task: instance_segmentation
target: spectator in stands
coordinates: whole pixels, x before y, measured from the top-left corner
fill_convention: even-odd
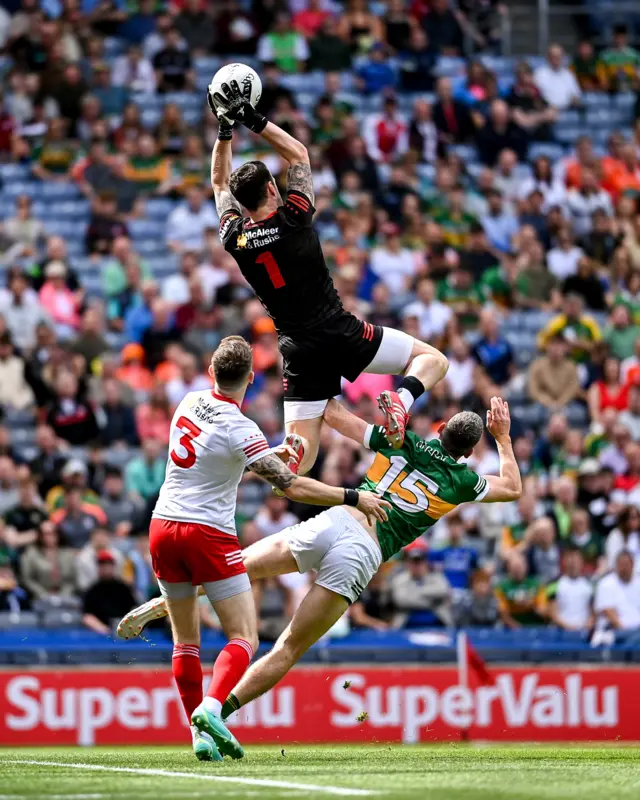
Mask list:
[[[276,14],[274,23],[270,30],[263,35],[258,42],[257,57],[262,62],[273,62],[285,73],[293,73],[301,71],[309,57],[309,48],[305,38],[293,28],[290,15],[286,12],[281,11]]]
[[[573,229],[577,237],[584,236],[591,231],[593,214],[597,211],[601,211],[609,217],[613,215],[613,210],[610,195],[599,187],[597,174],[594,169],[584,168],[581,177],[580,186],[572,189],[566,195],[566,207],[572,218]]]
[[[137,141],[134,153],[128,158],[122,173],[124,177],[134,185],[139,193],[165,195],[172,187],[171,165],[168,159],[159,153],[156,141],[150,134],[142,134]]]
[[[453,317],[453,313],[449,307],[436,299],[436,288],[434,282],[429,278],[421,278],[416,285],[416,300],[404,308],[403,314],[417,316],[419,328],[419,338],[425,341],[438,341],[443,337]]]
[[[567,345],[565,339],[561,336],[557,335],[548,340],[545,355],[539,357],[530,365],[528,373],[528,389],[531,399],[553,412],[562,410],[568,405],[579,398],[581,394],[580,382],[577,368],[574,362],[567,357]]]
[[[523,545],[524,554],[527,560],[529,574],[536,576],[542,585],[547,585],[558,578],[560,573],[561,555],[560,549],[557,543],[554,523],[548,516],[536,521],[528,528]]]
[[[363,628],[380,631],[388,630],[392,608],[389,592],[384,572],[379,570],[356,602],[349,607],[349,617],[352,624],[355,628]]]
[[[163,451],[163,444],[157,439],[149,438],[142,441],[142,451],[141,455],[131,460],[127,465],[125,471],[125,482],[126,490],[134,496],[140,498],[146,502],[153,500],[157,495],[164,480],[166,461],[166,455]]]
[[[36,257],[38,249],[44,240],[45,230],[43,224],[33,216],[31,198],[27,195],[20,195],[16,200],[16,215],[4,221],[2,228],[2,239],[6,241],[6,249],[2,254],[2,259],[5,263],[9,263],[15,259],[23,257]]]
[[[516,629],[526,625],[538,625],[542,623],[545,603],[544,588],[537,577],[528,574],[526,560],[520,553],[512,553],[507,560],[507,568],[505,577],[498,581],[494,590],[499,609],[500,618],[504,626],[510,629]]]
[[[156,369],[163,359],[165,348],[170,344],[180,340],[180,332],[175,325],[175,316],[170,305],[160,298],[156,298],[152,304],[151,310],[152,314],[151,323],[146,329],[142,337],[142,345],[146,354],[147,362],[152,369]]]
[[[210,203],[206,202],[202,190],[194,185],[187,190],[185,203],[175,208],[171,213],[167,221],[166,236],[167,245],[172,250],[179,253],[188,250],[198,252],[204,250],[205,240],[205,233],[208,229],[217,227],[218,217]]]
[[[111,78],[112,84],[116,87],[124,87],[135,93],[155,93],[156,87],[156,76],[151,62],[143,56],[142,51],[138,46],[132,45],[128,49],[126,54],[117,57],[114,61]]]
[[[82,355],[90,367],[103,355],[110,351],[110,344],[105,338],[105,328],[104,315],[101,306],[95,304],[86,308],[82,316],[78,335],[71,344],[72,352]]]
[[[27,548],[21,558],[20,567],[22,582],[34,600],[71,597],[77,592],[75,552],[70,548],[61,544],[59,531],[54,523],[45,519],[38,525],[37,540]]]
[[[480,221],[491,246],[502,252],[508,252],[511,248],[512,237],[518,232],[519,227],[517,219],[506,207],[501,192],[497,189],[492,189],[487,192],[488,210]]]
[[[592,607],[594,590],[592,582],[583,575],[584,563],[582,554],[579,549],[568,549],[564,554],[562,576],[547,588],[548,616],[551,623],[564,630],[571,631],[582,631],[590,629],[593,625],[594,619]]]
[[[626,446],[624,452],[624,457],[626,462],[626,466],[623,472],[616,477],[614,484],[615,491],[612,498],[623,504],[628,505],[638,504],[640,501],[640,444],[629,442]]]
[[[39,293],[39,298],[43,309],[55,324],[57,335],[63,339],[70,339],[79,327],[80,319],[79,311],[82,299],[81,293],[74,292],[68,288],[66,281],[67,274],[64,262],[60,261],[50,261],[45,270],[45,281]]]
[[[496,99],[492,102],[487,120],[477,135],[477,145],[480,158],[483,164],[493,167],[497,163],[500,152],[505,149],[513,150],[521,161],[525,159],[528,148],[528,138],[524,130],[511,118],[509,108],[503,100]]]
[[[472,575],[478,566],[478,554],[476,548],[464,542],[465,534],[464,523],[460,516],[455,513],[447,517],[447,528],[448,540],[445,546],[441,548],[428,550],[428,559],[431,564],[441,568],[443,573],[453,590],[466,590],[470,586]]]
[[[624,360],[632,357],[636,344],[640,338],[640,324],[634,324],[628,306],[620,302],[612,310],[609,326],[605,329],[603,337],[608,346],[611,353],[617,359]]]
[[[618,555],[615,562],[615,570],[604,577],[597,585],[594,604],[594,609],[598,615],[599,624],[603,627],[612,629],[619,635],[638,631],[640,627],[640,574],[634,573],[634,558],[629,552],[623,550]]]
[[[118,210],[117,197],[114,191],[105,191],[99,193],[94,200],[92,208],[92,216],[87,231],[85,240],[87,252],[91,255],[104,255],[109,253],[114,240],[118,237],[128,235],[127,227],[122,220]]]
[[[429,40],[440,55],[458,56],[462,51],[464,34],[461,22],[462,18],[460,12],[452,10],[449,0],[432,0],[428,10],[421,20]]]
[[[402,92],[412,93],[433,91],[434,85],[434,77],[433,73],[436,61],[436,55],[429,46],[429,40],[423,28],[412,25],[409,35],[409,39],[399,53],[399,85]],[[311,45],[313,51],[313,41]]]
[[[606,309],[605,293],[603,285],[596,272],[596,264],[584,254],[578,262],[576,275],[567,276],[562,285],[562,294],[576,294],[582,297],[586,307],[590,310],[601,311]]]
[[[531,492],[525,492],[517,502],[517,510],[516,519],[512,524],[506,525],[502,529],[499,547],[499,556],[506,561],[512,552],[521,552],[526,549],[526,540],[527,532],[531,527],[536,517],[537,508],[535,495]]]
[[[61,182],[65,182],[69,176],[71,168],[75,160],[76,152],[73,143],[67,136],[67,128],[65,120],[61,118],[54,118],[49,121],[47,132],[42,143],[37,152],[37,159],[32,166],[32,170],[35,176],[42,180]]]
[[[147,402],[138,405],[135,412],[137,433],[141,441],[151,438],[156,439],[164,445],[168,444],[172,414],[165,387],[160,383],[151,388]]]
[[[19,492],[17,486],[17,473],[15,464],[10,457],[4,455],[0,457],[0,515],[4,515],[7,511],[18,503],[19,499]]]
[[[516,69],[516,79],[510,92],[505,99],[511,111],[512,120],[535,139],[541,141],[549,140],[552,136],[550,125],[557,120],[557,111],[551,107],[541,91],[535,80],[533,70],[527,62],[521,62]]]
[[[382,230],[384,239],[383,244],[372,251],[370,259],[370,267],[373,273],[386,284],[392,293],[398,297],[403,297],[408,290],[417,271],[417,264],[414,254],[406,248],[402,248],[399,227],[394,223],[385,223]]]
[[[384,100],[382,113],[367,115],[363,125],[363,136],[369,156],[377,163],[394,161],[407,152],[409,144],[408,131],[408,126],[403,116],[399,111],[397,99],[392,95],[387,95]]]
[[[473,391],[474,383],[474,373],[477,368],[476,363],[470,352],[470,348],[464,337],[456,336],[451,342],[451,348],[447,353],[449,361],[449,368],[445,380],[453,398],[459,401]]]
[[[6,323],[7,327],[16,346],[27,353],[36,345],[36,333],[37,327],[48,319],[39,302],[37,294],[29,287],[26,275],[21,268],[12,268],[9,274],[7,290],[2,291],[0,298],[0,314]]]
[[[33,454],[29,463],[29,468],[42,496],[45,497],[50,490],[59,483],[60,474],[64,466],[66,459],[54,430],[49,425],[41,424],[36,427],[35,434],[35,445],[33,449]]]
[[[635,343],[634,354],[628,358],[624,359],[621,366],[622,370],[623,379],[630,384],[638,384],[640,376],[640,337]]]
[[[437,83],[437,100],[433,107],[433,117],[434,123],[439,133],[440,141],[445,145],[463,143],[468,141],[475,134],[475,126],[468,107],[454,99],[451,82],[448,78],[440,78]]]
[[[619,92],[626,91],[636,88],[637,73],[640,66],[640,53],[629,45],[628,28],[623,24],[616,24],[613,31],[613,47],[606,49],[600,53],[598,61],[598,74],[601,87],[611,92]]]
[[[116,536],[122,538],[136,531],[141,516],[142,506],[141,502],[126,491],[122,473],[118,467],[108,466],[105,470],[102,491],[100,497],[100,504],[106,515],[109,530],[114,531]]]
[[[97,505],[83,501],[83,491],[78,488],[69,488],[65,493],[63,507],[53,512],[50,519],[57,526],[62,540],[66,545],[76,549],[84,547],[93,531],[100,525],[105,525],[107,520],[104,511]]]
[[[556,246],[549,250],[547,254],[547,262],[549,270],[557,279],[561,281],[576,273],[578,263],[584,254],[581,248],[575,245],[574,239],[570,228],[567,224],[559,230],[556,241]]]
[[[480,337],[472,349],[473,356],[489,376],[493,382],[500,386],[504,386],[515,373],[515,366],[512,349],[507,339],[500,335],[498,323],[494,311],[486,310],[480,314]]]
[[[390,581],[390,589],[393,606],[397,610],[391,627],[422,627],[430,625],[440,625],[451,626],[453,622],[451,603],[451,591],[448,581],[442,572],[430,570],[426,557],[426,552],[419,544],[405,550],[404,561],[407,569],[395,574]]]
[[[324,21],[313,37],[309,39],[309,58],[308,65],[310,70],[326,72],[339,72],[348,71],[351,67],[351,53],[349,45],[338,33],[338,27],[335,19],[330,14]]]
[[[563,549],[570,548],[577,549],[581,552],[584,562],[586,574],[590,576],[599,576],[607,570],[606,560],[603,554],[603,546],[600,536],[593,531],[589,514],[585,509],[576,508],[571,515],[569,532],[565,535],[560,534],[560,544]]]
[[[471,577],[470,591],[459,597],[454,608],[455,622],[457,627],[493,627],[498,623],[499,615],[498,602],[491,586],[490,575],[484,570],[480,569],[475,571]]]
[[[562,306],[563,310],[561,314],[553,318],[538,335],[538,346],[543,350],[551,337],[561,334],[571,346],[571,357],[577,362],[582,362],[586,359],[596,343],[601,340],[602,335],[596,321],[590,316],[583,314],[584,303],[581,296],[570,294],[564,298]]]
[[[110,551],[104,550],[97,555],[98,567],[98,579],[86,592],[83,605],[83,622],[86,627],[97,633],[108,635],[111,630],[110,626],[112,622],[117,621],[137,604],[129,586],[116,576],[116,566],[114,557]]]
[[[620,552],[627,551],[632,555],[635,561],[640,555],[640,510],[632,506],[627,506],[618,514],[616,527],[608,534],[605,545],[605,552],[608,569],[614,570],[616,559]]]
[[[90,539],[86,544],[76,555],[77,586],[80,592],[84,592],[98,580],[99,567],[98,559],[99,553],[108,552],[112,557],[114,562],[116,575],[121,575],[124,562],[124,556],[113,544],[109,531],[103,527],[97,527],[92,531]]]
[[[82,396],[81,388],[76,377],[71,372],[62,371],[56,380],[55,391],[46,411],[46,421],[53,429],[58,436],[70,444],[76,446],[86,445],[95,439],[98,434],[98,428],[94,412],[90,405]]]
[[[119,384],[116,380],[108,380],[103,383],[104,401],[100,409],[100,413],[103,418],[100,433],[101,443],[106,447],[116,446],[123,447],[136,447],[138,443],[134,417],[132,409],[122,401],[122,396]]]
[[[0,405],[20,411],[33,407],[35,400],[33,392],[27,381],[25,374],[25,361],[16,354],[11,335],[7,330],[0,334]]]
[[[621,381],[620,360],[610,355],[604,362],[601,378],[590,386],[587,396],[590,416],[595,423],[601,423],[603,413],[608,407],[620,412],[628,407],[628,397],[629,387]]]
[[[256,515],[254,520],[261,537],[266,537],[278,533],[288,527],[298,524],[300,521],[289,509],[287,502],[283,502],[283,498],[277,496],[272,493],[265,496],[264,503],[260,510]]]
[[[379,42],[384,40],[384,27],[380,18],[369,10],[367,0],[349,0],[345,12],[340,16],[338,33],[350,47],[353,53],[365,53],[371,42]]]
[[[619,414],[618,419],[621,425],[623,425],[630,433],[631,438],[636,442],[640,442],[640,380],[630,386],[628,397],[628,407]]]
[[[593,92],[601,89],[601,81],[598,71],[598,62],[592,42],[588,39],[583,39],[579,43],[570,67],[575,76],[581,90],[587,92]]]
[[[548,48],[547,57],[547,63],[539,67],[535,73],[535,81],[545,100],[549,105],[561,111],[580,104],[581,98],[581,90],[574,74],[565,64],[565,54],[561,45],[553,44]]]
[[[186,0],[185,4],[175,18],[175,27],[181,39],[187,46],[188,51],[195,56],[207,55],[212,49],[215,37],[215,29],[212,14],[213,9],[203,5],[199,0]]]
[[[358,87],[365,95],[374,95],[394,88],[396,84],[396,75],[388,60],[387,46],[380,41],[371,46],[368,57],[357,70]]]
[[[181,356],[180,363],[180,376],[168,382],[166,389],[168,399],[171,406],[175,408],[189,392],[195,392],[204,391],[212,388],[211,378],[199,371],[199,366],[196,357],[191,353],[185,353]]]
[[[27,593],[18,583],[14,569],[9,562],[0,563],[0,611],[15,614],[19,614],[20,611],[27,609],[29,605]]]
[[[94,67],[90,89],[91,93],[98,101],[105,117],[114,120],[119,119],[123,112],[128,96],[128,86],[112,84],[109,67],[105,62],[98,62]]]
[[[3,518],[6,525],[5,537],[10,539],[13,546],[19,551],[36,541],[39,527],[48,517],[43,503],[38,494],[36,485],[30,473],[27,477],[21,477],[18,486],[18,502],[4,513]]]
[[[163,46],[154,56],[152,62],[155,73],[157,89],[159,93],[176,92],[183,91],[193,84],[194,77],[191,72],[192,62],[188,50],[184,48],[179,31],[175,27],[171,27],[165,32]]]

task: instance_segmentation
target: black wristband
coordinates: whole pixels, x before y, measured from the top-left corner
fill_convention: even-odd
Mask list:
[[[359,494],[357,490],[351,489],[344,489],[344,499],[343,503],[348,506],[357,507],[359,500]]]
[[[233,136],[233,126],[226,124],[223,120],[219,120],[218,134],[217,136],[218,140],[223,141],[228,141],[232,140]]]
[[[244,123],[247,128],[256,134],[260,134],[266,126],[268,122],[266,117],[253,109],[253,113],[251,113],[248,119]]]

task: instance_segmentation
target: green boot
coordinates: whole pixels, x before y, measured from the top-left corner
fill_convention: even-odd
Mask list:
[[[218,750],[215,743],[209,734],[200,730],[194,725],[191,726],[194,753],[197,759],[201,761],[222,761],[223,757]]]
[[[224,755],[228,755],[235,759],[240,759],[244,757],[244,751],[242,747],[223,721],[221,717],[207,710],[202,702],[195,710],[192,715],[191,720],[192,724],[202,733],[206,733],[213,739],[218,750]]]

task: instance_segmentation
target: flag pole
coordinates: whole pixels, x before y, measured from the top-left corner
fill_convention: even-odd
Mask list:
[[[456,637],[457,666],[458,674],[458,685],[463,688],[469,689],[469,667],[468,648],[467,635],[465,631],[458,631]],[[469,733],[467,728],[460,728],[460,741],[467,743],[469,740]]]

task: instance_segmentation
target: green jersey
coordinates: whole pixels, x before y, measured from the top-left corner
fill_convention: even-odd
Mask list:
[[[378,493],[393,505],[388,511],[388,521],[376,523],[378,539],[385,561],[417,538],[437,522],[442,516],[461,503],[479,501],[487,494],[489,488],[486,479],[478,475],[465,464],[456,462],[444,449],[438,439],[424,440],[412,432],[407,432],[403,447],[398,450],[391,449],[381,427],[373,427],[368,445],[377,455],[359,488]]]

